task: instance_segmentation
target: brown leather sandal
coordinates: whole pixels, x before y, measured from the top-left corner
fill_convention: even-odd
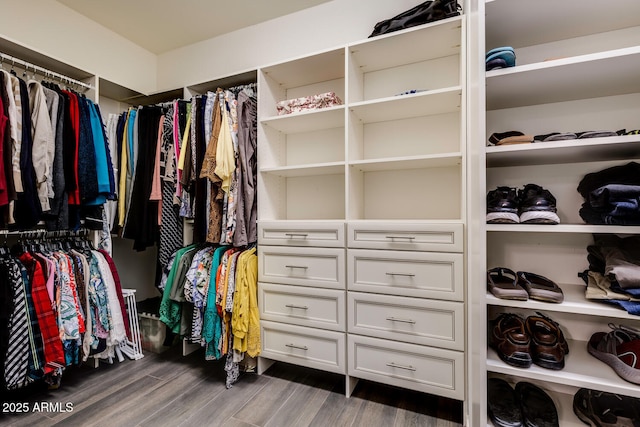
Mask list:
[[[526,319],[525,325],[527,333],[531,339],[531,352],[533,363],[545,368],[555,370],[563,369],[565,364],[565,356],[569,351],[568,344],[558,324],[548,317],[540,313],[530,316]]]
[[[504,362],[515,367],[526,368],[530,367],[532,363],[532,357],[530,353],[530,338],[526,331],[524,321],[519,315],[511,313],[502,313],[493,321],[489,323],[489,344],[497,353]]]

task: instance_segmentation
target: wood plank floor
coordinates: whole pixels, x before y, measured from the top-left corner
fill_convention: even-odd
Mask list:
[[[289,427],[340,427],[344,426],[389,427],[427,426],[440,427],[461,426],[462,406],[460,402],[361,380],[350,399],[344,396],[344,377],[276,362],[264,375],[244,374],[231,389],[226,389],[224,383],[224,366],[222,362],[205,362],[203,352],[197,352],[185,357],[179,355],[180,347],[175,347],[161,354],[147,352],[142,360],[100,365],[97,369],[87,367],[71,368],[64,374],[61,389],[49,391],[39,383],[25,389],[2,394],[2,412],[16,408],[9,403],[28,404],[28,414],[0,414],[0,426],[103,426],[126,427],[133,426],[156,427],[162,426]],[[39,411],[42,402],[57,404],[63,409],[68,402],[73,406],[72,411]]]

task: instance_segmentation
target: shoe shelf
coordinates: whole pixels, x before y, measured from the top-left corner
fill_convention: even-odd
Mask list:
[[[608,322],[638,327],[640,318],[614,305],[585,299],[586,286],[576,274],[588,268],[587,248],[593,241],[592,234],[640,234],[640,226],[586,225],[578,212],[584,200],[575,189],[586,174],[640,158],[640,135],[626,135],[601,138],[568,140],[484,147],[486,192],[502,185],[519,188],[528,183],[535,183],[550,191],[556,198],[560,224],[484,224],[488,267],[503,266],[518,270],[535,272],[556,281],[563,288],[564,302],[557,304],[534,301],[512,301],[499,299],[487,292],[484,297],[489,319],[496,312],[546,312],[557,321],[569,340],[570,353],[566,355],[564,369],[556,371],[533,365],[529,369],[516,368],[502,361],[493,349],[487,349],[486,366],[488,376],[503,375],[511,382],[530,381],[547,391],[556,404],[561,426],[584,425],[573,412],[573,394],[581,387],[640,398],[640,386],[623,380],[608,365],[587,353],[587,341],[593,332],[605,329]],[[640,65],[640,2],[633,0],[609,1],[604,9],[598,2],[538,0],[486,0],[480,8],[485,51],[504,46],[514,47],[517,66],[484,72],[485,82],[485,143],[492,133],[516,130],[531,135],[559,132],[579,132],[592,130],[629,131],[639,128],[640,81],[636,75]]]
[[[583,224],[559,224],[555,225],[537,224],[487,224],[485,229],[489,232],[516,232],[539,233],[567,233],[588,234],[601,233],[624,234],[640,234],[640,226],[597,225]]]
[[[575,163],[592,161],[593,159],[608,160],[622,160],[640,157],[640,139],[638,135],[625,135],[612,137],[587,139],[580,140],[576,139],[561,141],[537,142],[533,143],[501,146],[486,146],[486,153],[487,167],[522,166],[531,165]]]
[[[562,427],[584,427],[585,425],[575,414],[573,410],[573,394],[560,392],[552,392],[548,390],[545,390],[554,402],[560,422]],[[546,384],[534,381],[528,381],[544,389]],[[495,427],[488,416],[487,418],[487,427]]]
[[[509,365],[502,361],[493,349],[487,349],[487,371],[523,378],[581,388],[581,387],[603,391],[635,397],[640,397],[640,387],[636,384],[625,381],[616,374],[611,367],[592,356],[588,353],[586,341],[567,340],[571,352],[565,356],[565,367],[558,371],[543,368],[534,364],[528,368],[519,368]]]
[[[559,284],[563,291],[564,299],[563,303],[548,303],[530,299],[525,301],[509,300],[497,298],[492,293],[487,293],[486,299],[486,303],[492,306],[496,306],[526,309],[532,311],[555,312],[570,313],[582,315],[589,313],[595,316],[599,316],[624,320],[638,320],[638,316],[629,314],[622,309],[604,302],[600,302],[586,299],[585,294],[586,285],[564,284]]]
[[[494,110],[557,102],[617,95],[640,92],[640,79],[638,79],[636,70],[640,68],[640,46],[626,48],[534,63],[486,72],[487,110]]]
[[[485,0],[486,49],[507,45],[516,48],[547,43],[614,31],[640,25],[640,2],[633,0],[619,0],[606,3],[606,14],[602,3],[579,0],[564,0],[560,2],[552,0],[538,0],[534,2],[527,0]]]

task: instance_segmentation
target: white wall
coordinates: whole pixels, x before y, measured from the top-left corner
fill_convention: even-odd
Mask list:
[[[334,0],[324,4],[262,23],[159,55],[157,83],[160,91],[196,84],[254,69],[274,63],[342,46],[348,43],[367,38],[376,22],[393,16],[418,4],[419,0]]]
[[[50,57],[129,88],[145,93],[155,91],[156,85],[157,56],[61,4],[51,0],[0,0],[0,37]]]
[[[157,56],[56,1],[48,0],[0,0],[4,13],[0,14],[0,37],[138,92],[147,93],[169,90],[213,80],[289,59],[341,46],[368,37],[375,23],[415,6],[419,0],[334,0],[324,4],[168,52]],[[215,19],[211,19],[211,25],[215,25]]]

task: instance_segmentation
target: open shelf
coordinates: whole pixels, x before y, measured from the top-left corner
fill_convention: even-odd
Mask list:
[[[362,160],[349,162],[349,166],[361,171],[367,172],[392,170],[411,169],[445,167],[451,166],[460,165],[462,161],[462,154],[458,152],[456,153],[447,153],[439,155],[402,157],[373,160]]]
[[[291,60],[280,64],[263,67],[262,72],[271,79],[276,82],[282,88],[286,89],[309,85],[314,83],[339,79],[344,77],[344,62],[345,60],[344,49],[337,49]]]
[[[640,387],[621,378],[607,365],[589,354],[587,350],[587,342],[568,340],[570,352],[565,358],[565,368],[559,371],[542,368],[534,364],[529,368],[518,368],[507,364],[501,360],[493,349],[487,349],[487,371],[493,372],[541,381],[578,387],[582,387],[635,397],[640,397]]]
[[[585,293],[586,286],[576,285],[566,285],[560,284],[564,294],[564,301],[558,304],[554,303],[548,303],[530,299],[526,301],[521,301],[501,299],[496,297],[492,293],[487,293],[486,302],[489,305],[516,308],[522,308],[533,311],[539,310],[571,313],[583,315],[586,313],[593,315],[626,320],[637,320],[637,316],[629,314],[624,310],[616,306],[604,302],[600,302],[593,300],[586,300]]]
[[[640,25],[640,3],[634,0],[623,0],[606,3],[607,13],[603,13],[603,5],[596,2],[586,2],[582,0],[564,0],[560,2],[552,0],[538,0],[534,2],[527,0],[494,0],[485,2],[486,16],[485,25],[487,29],[486,36],[486,42],[487,50],[498,47],[508,45],[516,48],[540,44],[622,29],[634,26]]]
[[[369,101],[358,102],[350,104],[349,108],[360,121],[364,123],[369,123],[394,120],[453,112],[460,110],[461,97],[461,86],[453,87],[430,91],[421,92],[413,94],[393,96]]]
[[[573,100],[640,92],[640,79],[638,79],[636,70],[640,68],[640,46],[541,62],[486,72],[487,110],[493,110]]]
[[[344,162],[331,162],[333,163],[310,164],[299,166],[273,167],[274,168],[260,168],[260,172],[283,177],[292,177],[313,176],[330,175],[344,173]]]
[[[530,165],[553,164],[588,162],[594,159],[609,160],[622,160],[640,157],[640,138],[637,134],[613,137],[586,139],[579,140],[577,139],[561,141],[537,142],[529,144],[523,144],[499,146],[491,146],[486,148],[487,167],[519,166]]]
[[[630,234],[636,234],[640,233],[640,226],[627,226],[605,225],[573,224],[560,224],[556,225],[536,224],[486,224],[486,230],[490,232],[521,232],[544,233],[580,233],[584,234],[603,233]]]
[[[452,18],[416,27],[369,39],[363,42],[351,44],[348,48],[352,59],[359,67],[363,73],[367,73],[407,64],[459,54],[461,47],[461,37],[462,15]],[[425,35],[432,42],[425,45]],[[408,47],[420,47],[418,48],[406,48]]]
[[[274,116],[265,118],[260,121],[263,124],[271,127],[285,134],[291,134],[315,131],[340,127],[344,127],[344,106],[335,106],[326,108],[279,116]]]

